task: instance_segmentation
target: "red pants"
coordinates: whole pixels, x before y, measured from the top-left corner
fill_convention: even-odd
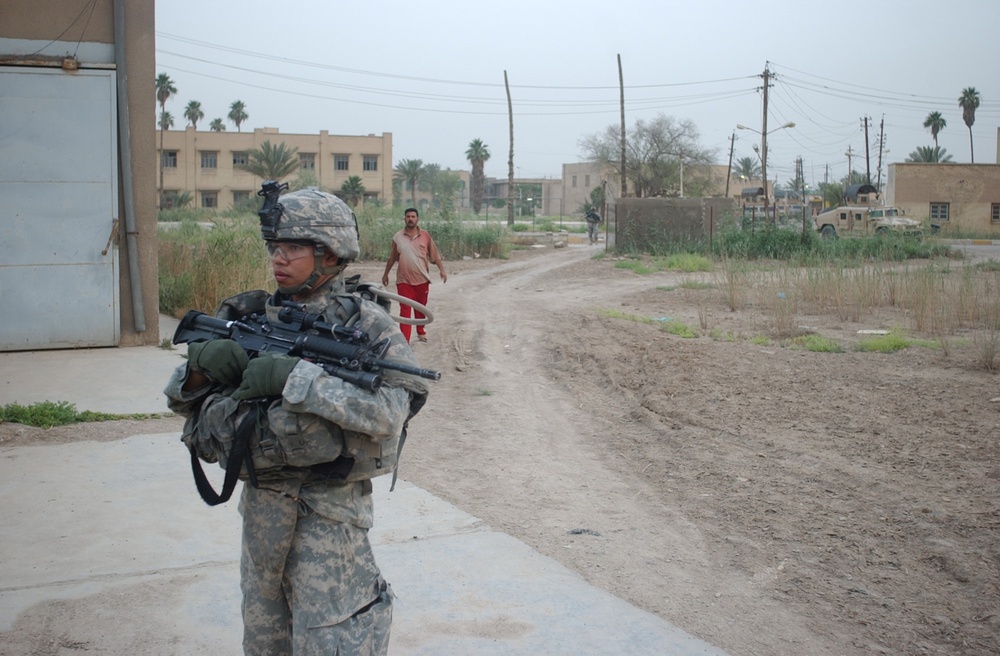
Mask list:
[[[401,296],[415,301],[423,305],[427,304],[429,292],[429,283],[425,283],[420,285],[411,285],[403,283],[397,283],[397,293]],[[404,318],[410,318],[412,313],[416,319],[424,319],[425,315],[412,309],[412,308],[400,302],[400,316]],[[411,334],[411,325],[404,323],[400,323],[400,329],[405,339],[409,342]],[[425,325],[418,325],[416,328],[418,336],[422,335],[426,335]]]

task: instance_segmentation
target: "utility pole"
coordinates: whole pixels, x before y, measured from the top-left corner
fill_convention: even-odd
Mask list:
[[[626,158],[626,137],[625,108],[623,74],[620,53],[617,56],[620,90],[620,123],[621,157],[620,168],[621,190],[620,197],[627,197]]]
[[[801,155],[795,159],[796,180],[798,181],[800,189],[800,200],[804,201],[804,186],[805,188],[803,165],[803,161]]]
[[[514,209],[513,205],[514,183],[514,138],[512,104],[507,73],[504,69],[504,80],[508,106],[509,128],[509,148],[508,171],[508,184],[507,205],[508,215],[507,222],[508,226],[514,226]]]
[[[734,132],[731,138],[731,145],[729,157],[729,162],[727,170],[726,189],[725,193],[725,197],[728,198],[729,196],[729,192],[731,175],[732,163],[734,148],[734,143],[736,139],[736,133]]]
[[[849,145],[846,153],[845,154],[848,158],[848,168],[847,185],[850,185],[851,181],[852,171],[852,159],[853,151],[851,146]]]
[[[766,166],[767,160],[767,129],[768,107],[768,91],[770,84],[770,72],[768,66],[769,62],[766,62],[764,71],[762,75],[763,79],[763,109],[761,139],[761,161],[764,195],[764,204],[765,218],[769,217],[768,210],[769,200],[767,170]]]
[[[681,150],[678,154],[679,163],[680,185],[679,193],[681,198],[685,197],[684,196],[684,174],[683,153]]]
[[[863,120],[865,140],[866,175],[866,182],[869,186],[871,185],[870,166],[869,141],[868,128],[869,117],[865,116]]]
[[[882,160],[884,141],[884,114],[880,122],[880,127],[878,141],[879,149],[877,173],[878,171],[878,185],[879,193],[881,193]]]

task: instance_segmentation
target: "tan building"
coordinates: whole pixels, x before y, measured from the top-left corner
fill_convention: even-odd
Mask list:
[[[1000,164],[918,163],[895,163],[889,165],[884,204],[898,207],[910,218],[940,226],[943,234],[954,232],[991,233],[1000,238]]]
[[[565,215],[583,215],[582,207],[591,200],[591,194],[595,188],[601,187],[605,180],[617,180],[617,176],[608,171],[595,162],[578,162],[562,164],[562,210]],[[617,189],[617,181],[612,188]],[[612,197],[610,190],[607,195]]]
[[[326,130],[316,134],[281,134],[277,128],[259,128],[247,133],[200,131],[189,126],[184,130],[168,130],[163,132],[163,190],[165,194],[189,192],[196,207],[226,209],[254,197],[262,182],[260,178],[238,168],[239,164],[246,163],[249,149],[259,149],[267,140],[273,147],[283,143],[287,148],[296,149],[300,168],[284,180],[294,179],[301,172],[311,173],[322,189],[336,193],[350,176],[359,176],[365,189],[364,200],[381,200],[390,205],[392,201],[392,134],[357,136],[330,135]],[[156,138],[159,145],[160,134],[157,130]]]

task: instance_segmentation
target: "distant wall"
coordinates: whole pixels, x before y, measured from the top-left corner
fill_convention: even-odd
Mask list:
[[[940,225],[943,234],[954,231],[1000,234],[1000,164],[921,163],[895,163],[888,166],[885,204],[897,206],[910,218],[920,221],[928,221]],[[941,207],[947,207],[947,218],[942,220],[940,216]],[[932,217],[932,206],[936,206],[939,215]]]
[[[716,235],[723,227],[736,224],[737,205],[734,200],[725,198],[619,198],[616,204],[616,245],[623,250],[647,250],[648,244],[666,239],[682,242],[707,240],[710,235]]]

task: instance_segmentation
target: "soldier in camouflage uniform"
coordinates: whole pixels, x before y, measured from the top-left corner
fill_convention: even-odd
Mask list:
[[[234,340],[218,339],[188,345],[188,362],[177,369],[165,389],[170,409],[187,418],[182,438],[204,461],[225,463],[241,421],[252,412],[254,429],[249,444],[258,486],[244,482],[239,508],[243,518],[241,579],[244,653],[273,656],[283,654],[383,654],[387,653],[393,595],[377,566],[366,534],[373,523],[372,477],[394,471],[404,425],[426,400],[427,386],[420,378],[383,369],[384,384],[376,391],[365,390],[329,374],[316,364],[289,356],[262,355],[251,360]],[[373,341],[388,338],[391,345],[383,359],[417,366],[415,357],[394,322],[380,305],[350,293],[342,274],[346,264],[359,256],[356,220],[348,207],[336,197],[313,189],[282,195],[276,225],[263,232],[278,290],[273,296],[261,291],[244,293],[223,302],[216,316],[234,320],[252,312],[265,313],[274,322],[283,300],[295,300],[331,322],[363,329]]]

